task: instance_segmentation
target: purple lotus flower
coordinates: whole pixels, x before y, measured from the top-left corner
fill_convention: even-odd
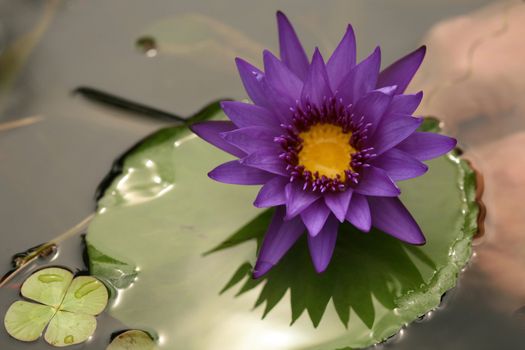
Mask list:
[[[263,185],[254,203],[259,208],[277,207],[263,241],[253,273],[254,278],[262,276],[276,264],[306,230],[313,265],[318,273],[327,268],[333,253],[340,223],[347,221],[363,232],[369,232],[372,226],[409,244],[424,245],[425,239],[418,225],[399,199],[400,191],[395,182],[416,177],[425,173],[428,168],[422,161],[445,154],[456,146],[456,140],[442,135],[416,131],[423,119],[412,116],[422,98],[422,93],[403,94],[426,54],[424,46],[407,55],[380,72],[381,51],[378,47],[364,60],[356,64],[356,49],[354,32],[350,24],[340,43],[326,63],[317,48],[310,62],[291,24],[283,13],[277,12],[281,60],[268,51],[264,51],[264,72],[240,58],[235,59],[241,79],[253,104],[227,101],[222,103],[222,108],[231,121],[210,121],[193,125],[192,130],[206,141],[239,158],[221,165],[209,173],[210,178],[224,183],[246,185]]]

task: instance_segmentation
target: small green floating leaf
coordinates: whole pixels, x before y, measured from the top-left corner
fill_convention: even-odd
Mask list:
[[[158,349],[155,342],[152,339],[146,332],[139,330],[129,330],[117,336],[105,350],[156,350]]]
[[[48,344],[58,347],[62,347],[81,343],[87,340],[95,332],[97,323],[94,316],[86,314],[63,311],[58,311],[49,324],[44,337]]]
[[[38,271],[28,277],[21,288],[22,295],[27,298],[36,301],[41,304],[24,301],[17,301],[12,304],[5,315],[4,324],[8,333],[16,339],[23,341],[33,341],[38,339],[47,326],[44,338],[51,345],[61,347],[77,344],[85,341],[93,334],[96,328],[96,320],[94,316],[103,311],[107,304],[108,298],[108,291],[104,284],[92,276],[81,276],[74,278],[70,271],[59,268],[47,268]]]
[[[64,298],[64,300],[60,308],[60,310],[91,315],[97,315],[103,311],[107,304],[108,300],[108,293],[106,288],[102,282],[91,276],[79,276],[74,279],[69,288]]]
[[[49,306],[58,307],[62,301],[67,289],[71,283],[73,275],[70,271],[60,268],[47,268],[38,271],[31,275],[22,285],[21,292],[24,297]]]
[[[12,337],[18,340],[27,342],[36,340],[41,336],[44,329],[55,314],[55,309],[50,306],[37,304],[24,301],[17,301],[12,304],[5,315],[4,324],[7,331]]]

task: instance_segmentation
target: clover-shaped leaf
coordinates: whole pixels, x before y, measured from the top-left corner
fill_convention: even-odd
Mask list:
[[[158,348],[155,343],[153,339],[145,332],[140,330],[129,330],[117,336],[105,350],[157,350]]]
[[[36,341],[46,328],[44,339],[51,345],[61,347],[81,343],[88,339],[94,332],[96,328],[96,321],[95,316],[102,312],[107,305],[108,293],[103,283],[91,276],[79,276],[75,278],[70,271],[60,268],[47,268],[38,271],[30,276],[23,284],[21,288],[22,296],[37,303],[26,301],[17,301],[12,304],[5,315],[4,324],[7,331],[14,338],[23,341]]]

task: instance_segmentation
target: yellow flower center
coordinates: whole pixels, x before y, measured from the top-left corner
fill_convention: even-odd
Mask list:
[[[341,126],[324,123],[314,125],[306,131],[300,133],[299,136],[302,140],[302,148],[297,155],[299,159],[298,164],[304,167],[306,171],[310,171],[313,175],[318,171],[319,176],[325,176],[328,178],[335,179],[339,177],[346,180],[345,170],[351,170],[350,162],[352,154],[357,151],[350,145],[351,132],[344,132]]]

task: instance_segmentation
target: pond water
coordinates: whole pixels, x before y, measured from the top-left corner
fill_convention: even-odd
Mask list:
[[[122,0],[89,2],[49,0],[40,2],[24,1],[0,1],[1,46],[0,70],[0,221],[2,225],[0,267],[7,272],[13,255],[59,235],[92,213],[95,208],[95,190],[116,157],[144,136],[168,124],[166,120],[148,118],[94,104],[71,92],[80,86],[91,86],[163,110],[188,116],[206,103],[221,97],[245,98],[232,58],[239,55],[260,65],[262,48],[277,49],[274,11],[281,9],[292,19],[307,48],[318,45],[324,53],[334,48],[348,22],[352,22],[357,33],[359,56],[364,57],[377,43],[382,46],[384,62],[390,62],[423,42],[429,45],[428,58],[411,89],[424,88],[426,95],[420,114],[433,114],[445,120],[450,133],[458,137],[467,154],[485,176],[488,217],[485,236],[478,240],[473,259],[461,277],[457,288],[448,293],[441,308],[418,323],[413,324],[382,346],[394,349],[467,349],[520,348],[525,340],[522,319],[513,315],[524,304],[525,288],[522,284],[525,262],[525,224],[519,210],[525,187],[519,175],[525,160],[523,129],[525,108],[519,98],[525,90],[518,77],[523,76],[523,49],[516,44],[523,32],[524,4],[518,1],[456,0],[418,1],[414,0],[384,1],[266,1],[224,0],[211,2],[183,1],[155,3]],[[51,263],[85,270],[82,254],[82,240],[77,236],[63,242]],[[105,314],[99,317],[99,329],[91,341],[73,348],[103,349],[112,332],[125,329],[125,325]],[[17,299],[17,286],[28,271],[0,290],[0,311]],[[23,348],[0,329],[0,348],[9,350]],[[41,341],[24,347],[38,349],[46,347]]]

